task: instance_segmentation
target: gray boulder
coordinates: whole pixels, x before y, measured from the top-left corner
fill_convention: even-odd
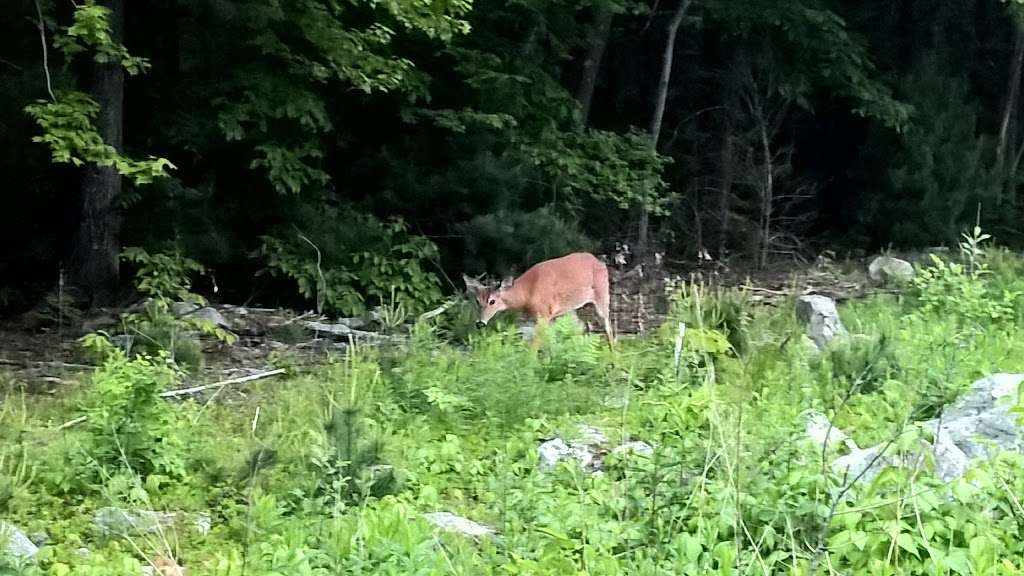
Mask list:
[[[868,270],[869,277],[877,283],[884,284],[891,284],[900,285],[909,283],[914,277],[915,273],[914,267],[911,263],[904,260],[888,256],[879,256],[872,260],[869,265]]]
[[[32,561],[38,553],[39,549],[21,530],[10,524],[0,521],[0,556],[4,556],[14,560],[20,563],[26,563]]]
[[[1009,411],[1016,402],[1024,374],[997,373],[976,381],[965,394],[941,413],[940,418],[925,423],[926,428],[934,433],[935,454],[937,474],[945,480],[961,477],[969,468],[971,460],[992,458],[1001,451],[1024,451],[1024,430],[1017,415]]]
[[[216,326],[227,330],[231,330],[231,324],[219,311],[212,307],[208,306],[201,308],[194,304],[189,302],[176,302],[171,304],[171,310],[174,315],[180,318],[187,318],[204,320]]]
[[[804,295],[798,299],[796,307],[796,315],[799,321],[805,325],[807,334],[818,348],[822,349],[835,338],[846,336],[848,332],[842,323],[833,299],[822,295]]]
[[[620,454],[636,454],[646,456],[653,454],[655,448],[643,441],[633,440],[614,446],[604,433],[596,427],[584,425],[579,427],[570,441],[557,437],[545,441],[538,446],[539,467],[541,471],[552,471],[562,460],[573,460],[584,471],[596,474],[602,473],[605,458],[609,453]]]
[[[146,510],[130,510],[114,507],[104,507],[96,511],[93,516],[93,525],[100,534],[106,536],[127,536],[159,533],[183,525],[199,534],[204,535],[209,532],[211,525],[211,520],[208,514],[191,514],[176,512],[166,512]]]
[[[834,427],[828,432],[827,443],[831,448],[842,442],[849,451],[832,461],[833,471],[844,476],[848,481],[869,482],[886,467],[895,466],[916,469],[924,468],[928,459],[934,460],[936,476],[945,481],[951,481],[964,476],[976,461],[989,459],[1003,451],[1024,451],[1024,428],[1018,416],[1010,411],[1017,400],[1024,374],[1009,374],[1002,373],[989,376],[974,383],[968,392],[944,410],[939,418],[922,424],[923,428],[935,434],[932,442],[921,441],[920,449],[902,454],[880,454],[885,444],[861,449],[842,431]],[[826,432],[830,427],[827,418],[822,414],[812,413],[807,416],[806,435],[820,447],[826,442]]]

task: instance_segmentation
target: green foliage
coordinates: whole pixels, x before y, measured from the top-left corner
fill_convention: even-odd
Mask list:
[[[993,195],[995,182],[983,163],[987,150],[983,139],[976,136],[978,115],[968,97],[965,83],[944,73],[937,61],[927,61],[919,66],[905,84],[906,97],[919,111],[900,142],[899,152],[884,159],[889,172],[882,188],[873,196],[869,215],[882,239],[902,245],[924,245],[951,242],[965,225],[974,220],[978,202],[987,202]]]
[[[334,408],[324,430],[328,441],[326,453],[313,458],[313,464],[322,478],[321,491],[331,503],[357,502],[371,497],[376,498],[397,492],[399,485],[392,466],[381,463],[382,440],[368,437],[359,410],[355,408]]]
[[[99,105],[89,96],[80,92],[71,91],[61,93],[56,101],[38,100],[24,109],[43,130],[43,135],[33,137],[31,141],[46,144],[50,150],[53,162],[78,165],[91,164],[106,167],[112,167],[138,185],[151,183],[156,179],[167,175],[166,170],[175,168],[167,159],[153,157],[143,160],[133,160],[122,155],[112,146],[105,143],[92,124],[99,111]]]
[[[745,355],[749,348],[749,329],[752,318],[752,305],[747,292],[735,289],[709,288],[701,284],[682,284],[678,289],[668,288],[670,305],[669,320],[665,324],[666,330],[675,330],[679,321],[686,324],[688,333],[687,338],[705,341],[703,347],[711,353],[719,354],[729,350],[739,355]],[[721,340],[718,335],[724,337],[723,347],[713,343]],[[675,334],[667,333],[663,337],[672,338]]]
[[[846,396],[854,394],[869,394],[875,391],[899,370],[899,363],[892,347],[892,340],[884,335],[877,337],[855,335],[833,343],[819,355],[813,356],[810,361],[810,366],[819,372],[819,376],[836,395],[839,400]]]
[[[358,2],[350,6],[324,0],[315,0],[266,9],[243,0],[240,8],[246,16],[229,24],[255,55],[248,65],[235,68],[225,82],[213,87],[212,99],[217,115],[216,124],[224,140],[248,144],[253,156],[248,168],[261,170],[278,193],[289,194],[326,189],[332,178],[321,164],[327,144],[338,130],[328,108],[336,90],[357,90],[367,94],[404,93],[412,97],[423,96],[422,80],[412,60],[395,53],[391,46],[407,35],[421,34],[445,44],[455,36],[468,32],[469,24],[462,19],[473,5],[468,0],[415,2],[392,0],[383,3]],[[359,13],[371,15],[368,20]]]
[[[136,75],[146,71],[151,67],[148,59],[130,55],[125,46],[113,40],[110,31],[110,22],[111,10],[104,6],[98,5],[95,0],[86,0],[82,3],[75,5],[72,24],[63,30],[63,34],[54,37],[54,44],[69,57],[80,53],[92,52],[93,61],[100,64],[115,63],[121,65],[131,75]]]
[[[850,31],[846,21],[824,1],[810,0],[779,3],[768,0],[749,1],[717,0],[708,4],[708,13],[728,31],[740,37],[758,42],[754,49],[764,50],[763,39],[768,38],[784,79],[779,87],[782,92],[804,107],[810,107],[810,98],[815,90],[824,89],[848,99],[853,103],[852,113],[875,118],[888,127],[900,130],[906,127],[914,108],[892,97],[892,90],[875,77],[875,66],[862,39]]]
[[[180,418],[176,411],[165,403],[158,395],[180,382],[181,375],[167,353],[156,356],[139,355],[131,359],[120,353],[112,354],[93,376],[90,389],[84,401],[83,410],[87,418],[85,426],[89,436],[84,455],[89,462],[100,468],[93,473],[126,470],[144,478],[153,473],[180,477],[184,472],[185,446],[183,442]]]
[[[205,269],[202,265],[178,252],[151,254],[142,248],[130,247],[122,251],[122,259],[137,266],[135,281],[135,288],[141,295],[161,301],[167,302],[176,300],[200,305],[205,303],[204,299],[191,291],[192,285],[191,274],[205,274]]]
[[[931,255],[932,266],[921,269],[913,280],[919,292],[918,297],[925,312],[947,314],[958,319],[965,325],[976,328],[994,323],[1009,321],[1016,318],[1016,301],[1021,297],[1022,291],[1006,289],[996,290],[985,280],[990,273],[981,244],[991,236],[983,234],[978,226],[970,234],[964,233],[960,248],[964,263],[947,262],[935,255]]]
[[[166,358],[117,358],[97,372],[86,397],[88,419],[56,443],[34,443],[54,438],[47,422],[67,420],[59,398],[0,406],[0,454],[14,454],[0,469],[26,489],[14,489],[5,519],[32,531],[37,520],[52,536],[41,569],[118,573],[141,555],[123,543],[98,540],[89,530],[95,495],[149,493],[157,510],[209,509],[215,529],[203,537],[179,536],[173,548],[191,571],[213,574],[456,573],[756,574],[807,571],[817,555],[837,572],[924,574],[1018,573],[1021,569],[1020,511],[1024,459],[1012,453],[976,465],[966,478],[945,483],[927,465],[919,471],[888,469],[871,482],[852,486],[831,514],[833,500],[849,479],[823,465],[821,447],[805,440],[803,410],[819,409],[863,447],[889,440],[906,419],[931,416],[920,408],[944,394],[945,403],[981,372],[1022,370],[1020,327],[1007,322],[987,324],[988,330],[962,339],[944,311],[924,312],[918,302],[884,296],[853,302],[840,310],[854,335],[814,360],[786,341],[799,332],[789,309],[751,308],[741,296],[695,288],[680,295],[672,314],[688,322],[684,358],[698,363],[687,381],[672,376],[674,326],[650,338],[621,338],[613,355],[597,335],[584,335],[569,317],[553,324],[538,355],[511,329],[475,333],[467,346],[451,346],[427,323],[419,323],[401,348],[349,350],[343,359],[298,371],[285,382],[251,383],[240,398],[211,404],[198,412],[159,400],[156,393],[177,378]],[[580,423],[600,427],[612,446],[636,438],[655,446],[653,454],[603,453],[603,474],[593,476],[571,462],[549,471],[538,470],[537,442],[557,435],[571,440]],[[431,527],[421,515],[447,510],[495,528],[500,535],[473,540]],[[723,327],[739,323],[748,337],[743,357],[730,354]],[[922,436],[902,433],[891,449],[895,455],[915,455]],[[117,447],[132,444],[132,471],[159,470],[132,482]],[[69,469],[81,482],[55,485],[50,477]],[[65,444],[96,459],[63,458]],[[9,449],[11,438],[21,438],[36,452]],[[80,545],[94,551],[86,561],[74,555]],[[847,399],[844,393],[858,377],[865,382]],[[185,414],[195,417],[191,433],[183,425]],[[96,478],[99,461],[110,474]]]
[[[287,238],[265,236],[259,253],[267,267],[260,273],[289,278],[296,282],[303,298],[314,301],[321,312],[357,315],[364,313],[370,305],[388,302],[410,314],[420,313],[439,300],[441,296],[437,277],[426,267],[437,258],[436,246],[426,238],[409,234],[407,226],[399,219],[383,222],[365,214],[353,213],[345,215],[333,208],[325,208],[322,214],[305,221],[310,226],[309,237],[299,232]],[[347,226],[337,226],[340,221],[347,221]]]
[[[44,134],[31,137],[33,142],[45,144],[50,150],[52,161],[58,163],[70,163],[76,166],[91,164],[103,167],[111,167],[137,185],[147,184],[167,175],[167,170],[176,168],[168,159],[151,156],[143,160],[135,160],[123,155],[111,145],[105,142],[93,124],[99,110],[99,104],[87,94],[72,89],[51,95],[52,100],[37,100],[23,109],[42,130]],[[110,8],[96,4],[95,0],[88,0],[74,5],[73,23],[54,38],[54,43],[70,60],[74,55],[91,52],[94,62],[101,64],[115,63],[123,67],[130,75],[140,74],[150,67],[147,59],[130,55],[125,46],[113,40],[110,30]]]
[[[465,236],[464,269],[475,272],[487,272],[495,274],[509,273],[516,269],[520,274],[537,262],[574,252],[591,250],[596,245],[573,224],[562,219],[549,208],[542,208],[531,212],[501,212],[479,215],[456,227],[457,232]]]
[[[664,214],[672,196],[662,178],[662,171],[671,160],[651,150],[650,135],[635,130],[624,134],[589,129],[583,132],[545,132],[537,141],[526,146],[526,155],[535,164],[554,190],[559,202],[578,212],[590,203],[626,209],[644,206],[654,215]]]
[[[165,350],[174,362],[194,373],[202,366],[203,358],[199,336],[208,336],[230,345],[237,339],[235,335],[206,319],[187,314],[179,316],[173,312],[174,303],[180,302],[196,307],[206,305],[205,298],[192,292],[192,274],[206,273],[203,266],[177,252],[151,254],[140,248],[126,248],[121,257],[138,267],[135,278],[135,289],[147,298],[139,312],[124,314],[122,318],[126,351],[132,354],[156,355]],[[102,361],[116,351],[108,334],[98,333],[84,336],[81,341],[85,349]]]

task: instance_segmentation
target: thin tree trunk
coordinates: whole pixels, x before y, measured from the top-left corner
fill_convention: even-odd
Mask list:
[[[588,123],[593,98],[603,56],[609,40],[613,15],[611,7],[602,2],[595,7],[594,23],[587,35],[587,53],[583,63],[582,76],[577,91],[577,99],[581,108],[581,126],[585,127]]]
[[[1015,23],[1015,36],[1013,57],[1011,59],[1007,92],[1002,115],[996,153],[996,165],[1000,175],[1000,179],[996,200],[997,207],[1002,204],[1004,190],[1010,190],[1014,183],[1010,180],[1013,176],[1009,170],[1010,166],[1007,162],[1008,155],[1014,155],[1008,149],[1010,145],[1011,121],[1015,114],[1018,98],[1021,79],[1022,65],[1024,61],[1024,26]]]
[[[651,151],[657,151],[671,77],[675,46],[678,30],[692,0],[681,0],[667,28],[667,36],[663,56],[661,73],[657,91],[655,97],[654,111],[649,129]],[[640,212],[638,235],[638,252],[642,257],[647,253],[649,220],[649,207],[645,205],[640,207]]]
[[[761,248],[759,257],[761,269],[766,266],[770,240],[772,219],[772,208],[774,200],[774,169],[770,141],[764,116],[759,113],[758,115],[760,142],[761,143],[764,166],[764,180],[762,185],[761,228]]]
[[[720,193],[719,204],[719,226],[718,245],[716,253],[719,260],[725,260],[730,219],[730,209],[735,160],[733,150],[734,139],[732,122],[727,120],[720,155],[720,176],[719,189]]]
[[[79,222],[72,249],[70,272],[72,284],[82,290],[93,306],[108,304],[113,300],[119,277],[120,230],[121,224],[118,203],[122,187],[122,178],[114,168],[89,165],[84,169],[79,198]],[[90,92],[101,108],[95,121],[97,129],[104,141],[120,151],[123,145],[124,70],[118,63],[93,63]],[[124,0],[107,0],[103,3],[111,10],[110,21],[112,40],[123,43],[124,29]]]

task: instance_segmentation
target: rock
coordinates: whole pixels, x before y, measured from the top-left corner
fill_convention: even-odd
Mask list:
[[[220,328],[231,330],[231,324],[219,311],[212,307],[207,306],[201,308],[192,303],[186,302],[176,302],[171,305],[171,310],[174,315],[180,318],[187,318],[205,320]]]
[[[477,538],[493,535],[496,531],[492,528],[449,512],[424,513],[423,517],[432,524],[442,529],[458,533],[462,535]]]
[[[595,427],[586,425],[582,425],[578,427],[576,439],[573,443],[591,447],[599,447],[608,443],[608,439],[604,433],[599,429]]]
[[[855,479],[859,482],[870,482],[890,463],[885,456],[877,457],[882,445],[864,449],[856,448],[849,453],[834,460],[832,464],[832,470],[843,476],[847,483]]]
[[[122,334],[118,335],[110,336],[110,341],[114,346],[127,353],[131,352],[134,342],[134,337],[130,335]]]
[[[114,507],[106,507],[98,510],[94,513],[93,520],[94,527],[103,535],[112,536],[123,536],[156,533],[172,527],[176,519],[176,514],[168,512],[161,512],[145,510],[126,510]]]
[[[582,469],[592,472],[600,470],[601,463],[592,447],[582,443],[574,442],[570,445],[561,438],[556,437],[542,443],[538,448],[539,466],[542,471],[551,471],[564,459],[574,459]]]
[[[175,526],[184,520],[188,523],[190,528],[202,535],[207,534],[211,527],[211,520],[209,514],[201,513],[193,515],[184,513],[151,511],[147,510],[129,510],[113,507],[105,507],[94,512],[93,521],[94,526],[99,533],[106,536],[127,536],[157,533]]]
[[[580,425],[574,439],[568,442],[559,436],[542,442],[538,448],[539,468],[543,471],[552,471],[562,460],[573,459],[584,471],[595,474],[601,474],[604,466],[603,457],[611,452],[617,454],[631,453],[649,456],[654,453],[654,447],[643,441],[633,440],[612,448],[609,440],[602,430],[592,426]]]
[[[915,275],[915,271],[911,263],[900,259],[888,256],[879,256],[871,261],[868,268],[869,277],[875,282],[883,284],[894,284],[899,285],[909,283]]]
[[[0,545],[2,545],[3,556],[7,556],[16,561],[22,563],[26,563],[32,561],[38,553],[39,549],[21,530],[10,524],[0,521]]]
[[[810,439],[819,447],[827,446],[828,449],[835,448],[841,445],[847,446],[852,452],[858,449],[858,448],[852,439],[840,429],[832,425],[825,415],[811,409],[804,414],[805,424],[805,432]]]
[[[646,456],[651,456],[654,452],[654,447],[642,441],[630,441],[615,447],[612,451],[613,454],[636,454]]]
[[[938,419],[925,423],[925,427],[935,434],[936,473],[945,481],[962,476],[968,469],[972,459],[990,459],[1001,451],[1024,451],[1024,429],[1018,422],[1018,416],[1010,411],[1018,397],[1018,392],[1024,379],[1024,374],[998,373],[981,379],[972,384],[971,389],[943,411]]]
[[[94,332],[101,329],[116,325],[118,320],[113,316],[109,314],[101,314],[97,316],[88,318],[82,321],[82,332]]]
[[[804,295],[798,299],[796,307],[797,318],[806,326],[807,334],[819,349],[823,348],[836,337],[846,336],[848,333],[841,321],[834,300],[826,296],[820,295]]]
[[[176,316],[180,317],[191,314],[199,309],[199,306],[190,302],[185,302],[173,302],[170,306],[170,311]]]
[[[861,449],[852,440],[846,439],[851,452],[832,461],[832,469],[851,481],[863,472],[858,482],[870,482],[886,466],[898,466],[914,469],[922,467],[929,456],[934,458],[936,476],[947,482],[964,476],[976,460],[988,460],[1001,451],[1024,451],[1024,428],[1018,422],[1017,416],[1010,411],[1017,399],[1019,390],[1024,380],[1024,374],[1002,374],[989,376],[975,382],[967,393],[943,411],[940,418],[923,423],[922,427],[934,434],[933,442],[922,442],[920,450],[907,454],[876,457],[884,445]],[[824,442],[823,428],[828,425],[824,415],[808,416],[807,435],[820,445]],[[833,435],[846,435],[834,427],[829,439],[830,446],[834,441]]]

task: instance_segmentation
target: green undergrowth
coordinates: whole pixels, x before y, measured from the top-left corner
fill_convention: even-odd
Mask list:
[[[513,328],[491,328],[451,343],[449,332],[427,322],[416,325],[404,345],[386,349],[359,348],[319,366],[291,369],[287,378],[253,382],[220,398],[167,401],[158,393],[183,384],[183,374],[166,355],[111,355],[88,383],[44,397],[27,394],[12,378],[4,379],[0,426],[0,519],[48,539],[34,565],[0,564],[0,573],[93,575],[137,573],[149,562],[166,556],[202,575],[465,574],[821,574],[1024,574],[1024,457],[1008,454],[974,468],[966,478],[943,484],[930,470],[889,469],[869,483],[857,484],[823,464],[821,449],[805,439],[803,414],[811,409],[823,412],[861,447],[890,442],[893,452],[914,449],[923,434],[912,424],[931,418],[979,377],[996,372],[1024,372],[1020,263],[1016,257],[998,251],[985,274],[931,270],[946,276],[899,295],[883,295],[843,304],[839,311],[853,336],[820,352],[811,351],[789,303],[774,308],[753,306],[741,293],[690,287],[673,294],[670,318],[653,335],[621,338],[614,351],[570,320],[556,322],[536,355]],[[539,470],[537,446],[555,435],[571,438],[580,424],[600,427],[613,444],[639,438],[655,447],[653,454],[609,454],[599,475],[565,462],[549,472]],[[177,522],[155,534],[119,537],[96,530],[92,515],[103,506],[180,512]],[[497,535],[475,539],[437,530],[422,515],[447,510],[492,527]],[[209,514],[209,533],[194,530],[189,514]]]

